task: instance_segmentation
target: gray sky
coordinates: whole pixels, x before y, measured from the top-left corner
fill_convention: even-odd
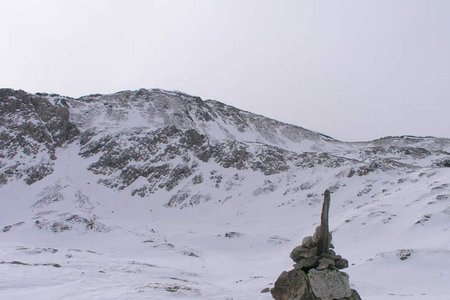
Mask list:
[[[202,97],[218,100],[237,107],[327,134],[342,140],[366,140],[388,135],[429,135],[450,137],[450,0],[371,0],[338,1],[192,0],[169,1],[61,0],[5,1],[0,2],[0,86],[26,90],[30,92],[52,92],[75,97],[92,93],[107,93],[144,87],[177,90]]]

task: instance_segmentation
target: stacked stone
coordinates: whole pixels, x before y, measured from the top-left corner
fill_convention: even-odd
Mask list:
[[[318,246],[319,238],[320,226],[318,226],[313,236],[308,236],[303,239],[302,245],[297,247],[293,249],[290,255],[291,259],[295,262],[294,268],[297,269],[302,270],[306,272],[313,268],[320,270],[328,269],[344,269],[348,267],[348,261],[340,255],[336,255],[335,251],[333,250],[334,246],[330,244],[330,249],[325,253],[319,254]],[[331,242],[332,236],[329,232]]]
[[[350,288],[349,279],[348,275],[340,270],[348,267],[348,261],[341,256],[336,254],[334,250],[334,246],[331,244],[332,236],[328,229],[328,213],[330,201],[330,195],[329,190],[325,191],[324,203],[322,211],[321,225],[317,227],[313,236],[308,236],[304,238],[301,245],[293,249],[290,255],[291,259],[295,262],[293,270],[283,272],[276,281],[274,287],[270,291],[275,300],[361,300],[358,293]]]

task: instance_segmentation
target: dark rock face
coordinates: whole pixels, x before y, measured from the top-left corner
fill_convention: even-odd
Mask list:
[[[303,167],[308,168],[313,168],[320,165],[329,168],[335,168],[356,163],[357,161],[352,159],[344,158],[346,157],[335,156],[325,152],[320,153],[312,152],[306,152],[299,155],[299,160],[296,164]]]
[[[274,287],[271,291],[272,295],[275,300],[307,300],[312,299],[335,300],[356,300],[360,299],[358,293],[350,288],[349,279],[347,274],[338,270],[348,268],[348,261],[335,253],[331,244],[332,236],[328,229],[328,213],[330,202],[330,195],[329,190],[325,191],[324,204],[322,210],[321,224],[317,227],[313,236],[308,236],[304,238],[301,245],[293,249],[290,255],[291,259],[295,262],[294,269],[288,272],[283,272],[276,281]]]
[[[31,184],[45,177],[53,172],[53,162],[56,158],[55,153],[56,148],[61,146],[65,143],[74,139],[79,133],[78,128],[69,120],[69,111],[65,98],[57,95],[52,96],[52,104],[47,97],[29,94],[23,91],[17,91],[9,89],[0,89],[0,123],[3,127],[0,133],[0,185],[13,178],[17,179],[22,178],[27,184]]]
[[[433,164],[437,167],[444,168],[450,168],[450,158],[448,159],[444,159],[440,161],[435,162],[435,164]]]
[[[72,230],[76,226],[80,227],[87,231],[90,230],[100,232],[105,232],[110,230],[107,226],[96,220],[96,216],[86,217],[74,214],[68,213],[63,213],[52,217],[55,219],[49,219],[41,216],[35,217],[34,225],[39,229],[47,230],[56,233],[60,233],[66,231]]]
[[[289,169],[288,162],[297,159],[297,154],[275,147],[261,144],[257,145],[256,149],[249,149],[249,147],[246,143],[234,141],[226,141],[226,142],[218,144],[212,148],[212,155],[215,161],[225,168],[235,168],[239,170],[248,169],[261,172],[266,175],[279,174]]]
[[[250,169],[267,175],[278,174],[288,170],[290,161],[297,159],[297,154],[276,147],[260,144],[256,145],[250,150],[247,144],[231,140],[216,144],[211,141],[207,136],[193,129],[181,130],[174,126],[170,126],[155,130],[140,128],[135,128],[121,131],[115,134],[109,134],[99,138],[85,131],[81,136],[81,149],[80,156],[89,157],[100,154],[95,162],[90,165],[89,170],[97,174],[106,176],[101,182],[111,188],[125,189],[140,177],[145,177],[149,183],[138,189],[133,190],[132,194],[143,196],[153,193],[158,189],[172,190],[188,177],[195,184],[200,184],[204,179],[196,173],[200,163],[212,160],[224,168],[233,168],[239,170]],[[178,203],[184,198],[179,195],[171,203]]]

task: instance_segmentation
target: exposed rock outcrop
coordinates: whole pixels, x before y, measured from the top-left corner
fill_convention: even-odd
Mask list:
[[[53,172],[53,166],[56,159],[56,149],[75,139],[79,133],[78,128],[70,120],[70,115],[66,98],[55,94],[44,96],[39,94],[33,95],[20,90],[16,91],[11,89],[0,89],[0,186],[13,179],[22,179],[25,183],[30,184],[40,180]]]
[[[313,236],[308,236],[304,238],[301,245],[293,249],[290,255],[291,259],[295,262],[294,269],[288,272],[284,272],[280,275],[271,291],[273,298],[277,300],[314,300],[318,299],[329,300],[356,300],[361,299],[358,293],[350,288],[349,276],[345,273],[338,270],[348,268],[348,261],[333,251],[332,236],[328,229],[328,213],[330,205],[330,193],[327,189],[324,194],[324,201],[321,219],[321,225],[317,227]]]

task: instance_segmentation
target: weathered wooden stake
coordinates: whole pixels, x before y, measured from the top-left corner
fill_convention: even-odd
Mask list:
[[[322,206],[321,221],[320,230],[318,242],[318,251],[319,256],[323,254],[329,254],[330,242],[329,223],[328,223],[330,203],[330,194],[329,190],[325,190],[324,197],[323,208]]]

